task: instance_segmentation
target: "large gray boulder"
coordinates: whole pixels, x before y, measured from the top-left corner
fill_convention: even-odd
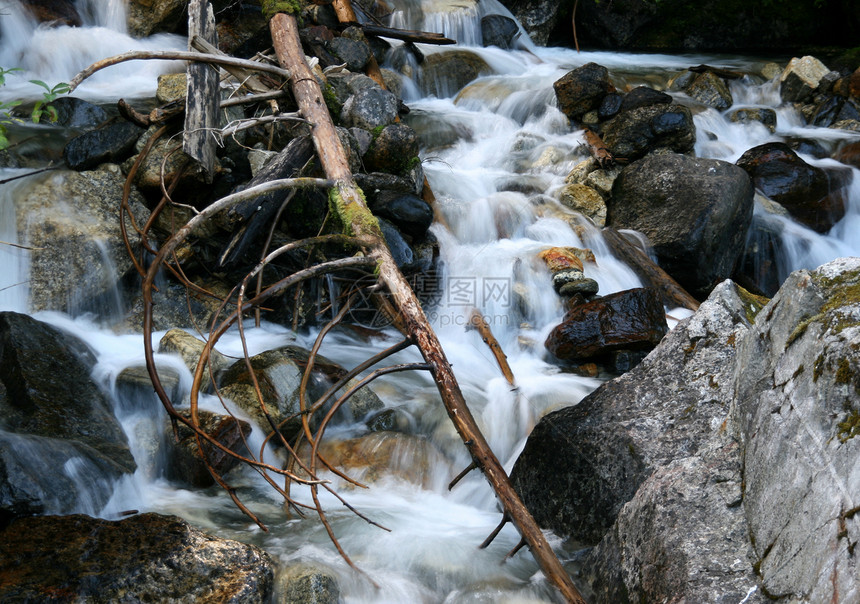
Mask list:
[[[53,327],[21,314],[8,312],[0,314],[0,443],[0,516],[40,513],[65,513],[83,509],[94,512],[109,498],[110,483],[124,474],[134,472],[135,466],[124,432],[113,414],[110,401],[90,377],[95,358],[83,342]]]
[[[741,254],[752,218],[754,190],[749,177],[742,169],[723,161],[688,157],[676,154],[654,154],[627,166],[614,182],[611,199],[607,203],[607,223],[616,228],[634,229],[645,234],[653,246],[660,265],[694,296],[705,298],[713,286],[731,275]]]
[[[269,602],[273,589],[274,564],[268,554],[254,546],[208,535],[192,527],[178,517],[143,514],[117,522],[77,515],[36,517],[18,519],[0,533],[0,600],[7,602],[161,602],[221,604],[250,604]]]
[[[860,473],[856,463],[860,431],[860,382],[857,356],[860,340],[860,257],[832,261],[816,270],[795,272],[766,306],[728,282],[719,285],[695,315],[679,324],[638,368],[601,387],[578,406],[549,415],[537,425],[511,477],[541,524],[587,543],[600,538],[600,543],[583,557],[582,569],[598,602],[763,602],[773,600],[803,603],[860,601],[860,581],[854,552],[860,531],[857,518]],[[596,528],[609,519],[613,526],[603,534]]]
[[[660,467],[641,485],[633,499],[622,508],[615,523],[600,544],[588,553],[584,563],[585,573],[594,594],[593,602],[715,602],[756,604],[770,601],[758,587],[752,548],[749,542],[742,501],[743,478],[737,444],[725,429],[717,428],[695,455],[680,458]]]
[[[576,406],[564,408],[544,417],[535,428],[513,470],[510,479],[539,524],[587,544],[597,544],[614,522],[624,504],[633,498],[639,487],[656,469],[676,459],[691,456],[724,421],[729,411],[731,382],[736,341],[750,328],[751,306],[760,307],[760,303],[728,281],[718,286],[694,316],[679,325],[635,368],[597,389]]]
[[[860,332],[860,258],[836,259],[812,272],[802,270],[791,275],[738,348],[735,393],[732,415],[743,446],[744,486],[743,501],[763,591],[774,597],[783,597],[795,602],[860,602],[860,581],[855,546],[860,538],[860,466],[857,462],[860,448]]]
[[[19,240],[36,249],[30,253],[30,310],[56,310],[74,314],[83,311],[100,311],[108,315],[119,311],[116,291],[118,279],[133,266],[122,238],[118,217],[118,202],[121,198],[125,179],[117,166],[108,164],[97,170],[79,173],[68,171],[55,172],[27,190],[17,201],[17,224]],[[129,205],[138,225],[146,224],[148,213],[141,195],[132,187]],[[130,222],[126,220],[127,230],[134,246],[137,239]]]

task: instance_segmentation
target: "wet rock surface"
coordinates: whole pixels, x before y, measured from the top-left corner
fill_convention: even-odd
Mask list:
[[[724,283],[717,288],[694,316],[673,329],[640,364],[623,375],[604,384],[576,405],[548,414],[536,425],[510,475],[513,484],[540,525],[587,544],[597,544],[614,522],[621,509],[634,495],[641,484],[659,467],[677,458],[692,455],[728,415],[730,395],[719,388],[732,382],[731,361],[734,357],[736,339],[750,328],[745,304],[732,283]]]
[[[110,496],[111,483],[123,475],[134,471],[135,465],[124,432],[113,415],[109,399],[89,376],[96,359],[83,342],[53,327],[21,314],[6,312],[0,314],[0,438],[0,522],[14,516],[38,513],[66,513],[84,508],[95,512]]]
[[[608,69],[595,63],[588,63],[581,67],[574,69],[553,84],[560,110],[571,120],[578,120],[586,113],[599,107],[604,97],[615,89],[609,79]]]
[[[167,440],[171,443],[167,477],[195,487],[208,487],[215,484],[215,480],[210,471],[210,466],[220,477],[239,463],[237,459],[204,439],[199,444],[195,433],[182,423],[178,423],[175,437],[172,425],[167,427]],[[201,410],[198,414],[199,428],[220,444],[238,454],[246,457],[250,455],[246,445],[246,438],[250,435],[251,427],[249,423],[232,417]],[[184,412],[185,417],[190,419],[190,412]]]
[[[615,350],[649,350],[658,344],[668,330],[660,297],[653,290],[641,288],[610,294],[575,307],[566,313],[563,322],[554,328],[544,345],[553,355],[563,360],[583,362],[602,357]],[[573,293],[597,293],[581,291]]]
[[[692,151],[697,136],[690,109],[677,104],[664,104],[660,103],[623,111],[610,120],[600,125],[604,141],[614,156],[631,161],[640,158],[651,151],[661,148],[669,149],[677,153],[686,153]]]
[[[746,151],[737,162],[751,177],[756,188],[762,191],[762,193],[785,207],[794,218],[818,232],[825,232],[845,214],[844,200],[840,193],[837,178],[832,178],[822,169],[808,164],[784,143],[766,143]],[[831,179],[835,181],[835,190],[831,190]]]
[[[127,601],[156,601],[218,603],[261,603],[269,601],[273,588],[274,565],[270,557],[257,547],[207,535],[174,516],[144,514],[116,522],[77,515],[61,517],[51,516],[19,519],[3,530],[0,540],[0,599],[7,601],[90,601],[96,602]]]
[[[98,127],[70,140],[63,149],[63,157],[67,165],[74,170],[91,170],[106,162],[117,163],[122,162],[133,153],[137,140],[143,134],[144,129],[121,118],[117,118],[103,124]]]
[[[121,199],[124,179],[117,166],[108,164],[97,170],[80,173],[65,171],[52,174],[30,189],[18,202],[18,222],[19,240],[39,249],[32,257],[30,273],[30,306],[33,310],[50,309],[75,313],[87,310],[103,310],[106,305],[109,313],[118,311],[115,300],[118,277],[133,265],[117,228],[117,200]],[[138,224],[145,224],[147,212],[140,194],[132,188],[130,203]],[[129,224],[130,237],[135,238],[134,232]],[[93,271],[92,267],[104,267],[99,271]]]
[[[716,160],[699,159],[673,154],[648,156],[626,167],[614,182],[612,197],[608,204],[607,223],[613,227],[634,229],[645,234],[653,246],[660,265],[694,296],[705,297],[713,285],[730,276],[741,253],[752,216],[754,191],[750,179],[744,171],[729,163]]]

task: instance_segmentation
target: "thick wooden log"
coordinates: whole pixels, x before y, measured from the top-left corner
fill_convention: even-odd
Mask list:
[[[215,153],[215,139],[211,133],[217,126],[219,103],[219,77],[217,71],[208,65],[200,63],[191,63],[187,69],[187,85],[185,123],[183,135],[183,151],[190,157],[198,162],[203,169],[207,182],[211,182],[214,175]],[[188,7],[189,50],[193,50],[190,41],[197,36],[215,45],[217,41],[214,13],[207,0],[190,0]]]
[[[614,254],[631,267],[638,276],[661,295],[664,305],[671,307],[683,307],[694,311],[698,309],[700,303],[693,297],[667,273],[656,264],[643,252],[612,227],[605,227],[602,231],[605,240]]]
[[[567,601],[579,603],[584,601],[545,538],[539,527],[518,496],[501,464],[491,450],[466,404],[449,362],[413,291],[397,267],[384,241],[377,221],[367,207],[363,194],[354,182],[342,147],[322,97],[322,92],[307,66],[301,46],[295,17],[279,12],[270,20],[270,30],[279,62],[291,71],[291,84],[295,98],[303,114],[313,125],[313,137],[320,161],[328,177],[337,181],[330,194],[331,204],[347,229],[368,247],[370,256],[376,260],[378,278],[390,293],[392,304],[401,315],[406,330],[429,366],[448,414],[473,459],[482,470],[498,497],[504,511],[516,525],[548,579],[556,586]]]

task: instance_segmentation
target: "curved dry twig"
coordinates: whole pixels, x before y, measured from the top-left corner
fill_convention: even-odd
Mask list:
[[[289,71],[277,66],[228,56],[214,55],[190,51],[131,51],[123,53],[95,62],[74,76],[69,83],[69,93],[73,92],[82,82],[100,70],[124,62],[134,60],[181,60],[233,66],[271,73],[275,74],[287,79],[291,76]]]

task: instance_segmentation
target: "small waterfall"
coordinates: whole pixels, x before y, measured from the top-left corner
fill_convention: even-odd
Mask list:
[[[125,3],[121,0],[85,0],[80,3],[79,10],[87,26],[83,27],[56,26],[50,27],[36,23],[16,2],[4,6],[4,13],[0,23],[0,67],[23,70],[8,75],[5,86],[0,89],[0,100],[18,99],[35,100],[41,98],[43,90],[29,81],[35,79],[41,80],[50,86],[69,81],[81,70],[100,59],[133,50],[186,50],[186,41],[178,35],[160,34],[144,39],[134,39],[126,34],[125,18]],[[150,97],[154,93],[157,76],[168,71],[181,71],[185,66],[180,62],[150,61],[134,61],[113,66],[95,74],[76,90],[75,95],[96,102],[116,99],[118,90],[127,99]]]
[[[0,310],[7,310],[24,313],[28,310],[29,251],[19,245],[16,215],[14,199],[16,192],[27,185],[26,180],[20,180],[0,186],[0,265],[3,269],[0,273]],[[13,177],[24,172],[20,170],[0,170],[0,179]]]

